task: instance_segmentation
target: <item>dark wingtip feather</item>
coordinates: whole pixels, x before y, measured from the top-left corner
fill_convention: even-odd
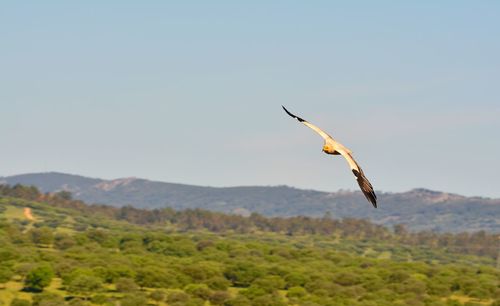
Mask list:
[[[282,107],[287,114],[293,118],[297,119],[300,122],[304,122],[305,120],[295,115],[290,112],[282,105]]]
[[[377,204],[376,195],[373,191],[371,193],[367,194],[365,193],[366,198],[371,202],[374,208],[377,208]]]
[[[358,171],[353,169],[352,171],[356,177],[357,179],[358,184],[360,187],[367,200],[375,207],[373,208],[377,208],[377,197],[371,184],[366,177],[361,169]]]

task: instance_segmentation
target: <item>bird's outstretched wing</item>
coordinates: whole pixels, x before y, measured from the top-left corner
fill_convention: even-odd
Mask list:
[[[371,184],[368,180],[364,174],[363,170],[359,166],[350,153],[340,150],[339,152],[347,161],[353,173],[357,180],[359,186],[368,201],[377,209],[377,197]]]
[[[368,201],[376,208],[377,206],[377,198],[373,188],[371,184],[365,176],[363,171],[354,159],[351,154],[352,152],[341,144],[333,139],[332,137],[322,130],[316,126],[301,118],[291,113],[282,105],[283,108],[288,115],[302,123],[317,132],[326,141],[324,143],[333,144],[336,152],[340,153],[347,161],[363,193]]]
[[[332,137],[318,127],[299,117],[291,113],[282,105],[282,107],[289,116],[296,119],[319,134],[322,138],[326,140],[329,139],[333,139]]]

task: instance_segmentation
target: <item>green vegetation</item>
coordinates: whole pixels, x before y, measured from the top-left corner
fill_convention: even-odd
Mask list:
[[[19,185],[16,189],[4,187],[0,199],[0,305],[153,305],[358,305],[498,305],[500,301],[500,271],[495,268],[498,236],[485,233],[461,234],[409,233],[400,225],[392,231],[365,221],[300,218],[265,218],[256,214],[246,218],[196,210],[180,212],[170,210],[146,211],[129,208],[118,209],[101,206],[89,206],[66,195],[43,195]],[[31,208],[35,221],[29,221],[19,213],[25,207]]]
[[[492,199],[476,197],[465,197],[454,194],[423,189],[416,189],[401,193],[377,193],[381,209],[371,209],[365,198],[360,191],[342,191],[331,193],[293,188],[285,186],[255,186],[218,188],[158,182],[132,178],[112,180],[104,180],[60,173],[37,173],[1,178],[10,185],[20,183],[26,185],[34,185],[43,190],[51,192],[65,189],[78,190],[78,198],[88,203],[100,203],[118,207],[128,204],[136,208],[145,209],[157,209],[165,207],[166,202],[170,208],[180,211],[197,208],[218,212],[247,214],[252,211],[270,217],[306,216],[319,218],[328,213],[335,219],[350,218],[365,219],[389,227],[399,224],[405,224],[412,231],[430,230],[440,232],[485,231],[500,234],[500,199]],[[71,195],[66,192],[59,197],[70,199]]]
[[[24,281],[26,290],[28,290],[40,292],[51,283],[52,279],[54,275],[52,268],[48,265],[44,265],[35,268],[30,271],[26,276]]]

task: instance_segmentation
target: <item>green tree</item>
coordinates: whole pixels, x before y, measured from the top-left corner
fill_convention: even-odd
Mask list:
[[[287,304],[283,298],[279,295],[273,294],[269,294],[257,297],[252,301],[252,305],[259,306],[286,306]]]
[[[196,297],[200,298],[207,301],[212,294],[212,291],[210,290],[206,284],[188,284],[184,289],[184,291],[194,297]]]
[[[231,296],[227,291],[214,291],[209,298],[211,305],[223,305],[228,301],[230,300]]]
[[[133,294],[125,295],[121,301],[120,300],[120,305],[123,306],[142,306],[147,305],[148,299],[147,301],[147,297],[144,294],[140,293],[137,293]]]
[[[102,280],[96,276],[84,274],[74,276],[68,283],[67,290],[72,293],[81,294],[87,297],[91,293],[99,292],[102,288]]]
[[[302,274],[304,273],[292,272],[285,276],[286,286],[286,288],[289,288],[298,286],[302,286],[306,283],[307,279],[308,278]]]
[[[225,302],[225,306],[251,306],[252,304],[250,300],[246,297],[241,295],[237,295],[236,297],[232,298]]]
[[[221,276],[215,276],[203,282],[206,284],[207,284],[210,289],[216,290],[220,290],[225,291],[231,284],[232,283],[225,278]]]
[[[167,301],[169,305],[172,304],[180,303],[180,304],[188,302],[190,298],[189,295],[183,292],[181,292],[175,291],[177,292],[172,292],[168,295],[167,300]]]
[[[228,267],[224,273],[225,277],[232,282],[235,286],[240,287],[247,287],[256,279],[264,275],[265,271],[260,267],[252,263],[248,262],[240,262]]]
[[[108,233],[100,229],[88,229],[85,234],[89,239],[98,243],[103,246],[107,239],[109,239]]]
[[[212,263],[204,262],[196,263],[185,266],[182,270],[183,273],[191,277],[194,282],[204,282],[206,279],[220,275],[221,272],[218,266]]]
[[[156,267],[151,266],[147,266],[138,270],[136,275],[135,280],[138,285],[142,287],[159,288],[170,288],[178,286],[176,275],[172,272]]]
[[[129,278],[133,279],[135,277],[136,273],[132,268],[124,263],[113,263],[96,269],[99,276],[107,283],[115,283],[118,279],[123,278]],[[118,261],[121,258],[119,257],[115,258],[111,258],[109,259]]]
[[[134,281],[133,279],[127,278],[120,278],[116,281],[115,286],[116,284],[116,290],[119,292],[133,292],[138,290],[139,289],[137,285]]]
[[[0,283],[4,283],[9,281],[13,275],[13,271],[9,268],[5,266],[0,266]]]
[[[336,283],[343,286],[352,286],[361,283],[361,280],[358,274],[353,273],[349,272],[340,272],[335,275],[333,280]]]
[[[34,295],[33,299],[32,306],[60,306],[67,305],[65,302],[63,297],[57,294],[51,293],[43,293],[35,295]]]
[[[54,247],[60,250],[65,250],[72,247],[76,245],[76,242],[73,237],[67,234],[63,234],[59,233],[55,235],[54,240]]]
[[[42,227],[40,228],[35,228],[31,229],[28,233],[30,235],[32,242],[38,245],[47,245],[52,243],[54,238],[53,235],[52,230],[47,227]]]
[[[51,267],[47,265],[43,265],[35,268],[30,271],[27,275],[24,282],[26,289],[31,291],[35,291],[39,292],[49,285],[54,275],[54,273]]]
[[[93,304],[102,305],[111,305],[112,300],[111,299],[111,298],[103,294],[97,294],[92,296],[91,301]]]
[[[67,191],[60,191],[56,193],[54,195],[57,199],[69,201],[72,200],[73,197],[71,192]]]
[[[6,241],[0,241],[1,245],[2,243],[2,247],[0,250],[0,262],[5,262],[9,260],[15,259],[19,257],[19,253],[13,248],[8,247],[4,244],[6,244]],[[10,237],[11,232],[9,230],[8,234]]]
[[[154,290],[154,291],[150,293],[149,297],[153,300],[159,304],[160,302],[165,300],[166,296],[165,292],[161,290]]]
[[[304,296],[307,295],[307,291],[304,288],[300,287],[292,287],[288,289],[287,293],[287,297],[290,298],[299,298]]]
[[[275,275],[271,275],[269,276],[265,276],[256,280],[251,284],[257,286],[267,291],[265,292],[271,293],[277,290],[283,289],[285,286],[285,281],[280,277]]]

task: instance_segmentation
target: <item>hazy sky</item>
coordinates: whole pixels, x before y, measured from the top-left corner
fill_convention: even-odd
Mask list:
[[[172,182],[216,186],[253,185],[286,185],[320,190],[359,189],[344,159],[321,154],[321,137],[284,114],[280,105],[323,128],[353,151],[356,158],[377,190],[396,192],[421,187],[470,195],[500,197],[500,1],[130,1],[4,1],[0,6],[0,176],[31,172],[59,171],[101,178],[136,177]]]

